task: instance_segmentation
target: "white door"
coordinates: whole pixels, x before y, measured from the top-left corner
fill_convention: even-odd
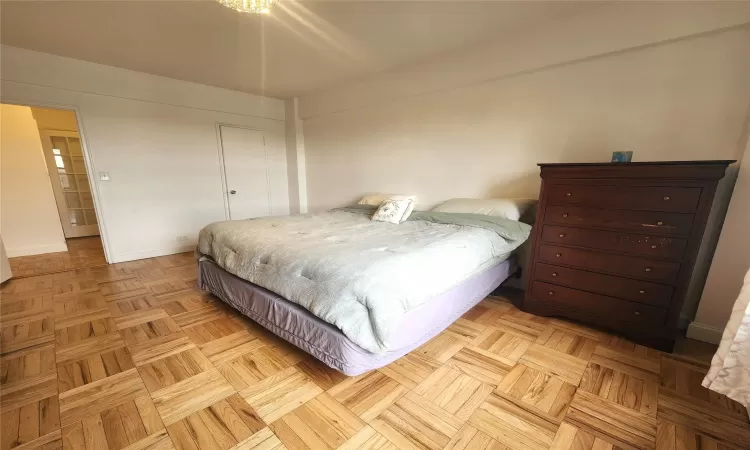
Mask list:
[[[99,235],[99,231],[90,187],[79,137],[77,132],[65,131],[43,130],[41,134],[44,153],[65,237],[70,238]]]
[[[234,220],[265,216],[270,215],[270,189],[264,137],[261,131],[229,126],[220,126],[226,187],[228,196],[230,218]]]

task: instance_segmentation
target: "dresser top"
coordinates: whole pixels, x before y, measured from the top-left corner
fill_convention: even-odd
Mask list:
[[[619,163],[565,163],[539,164],[542,178],[591,179],[622,179],[626,178],[633,179],[650,179],[654,180],[665,179],[700,180],[720,179],[724,176],[727,166],[737,161],[731,160],[704,160],[702,161],[663,161]]]
[[[594,167],[598,166],[602,167],[621,166],[647,166],[680,165],[721,165],[728,166],[728,165],[736,162],[736,160],[693,160],[691,161],[655,161],[633,162],[602,162],[580,163],[539,163],[538,166],[543,167],[573,167],[577,166]]]

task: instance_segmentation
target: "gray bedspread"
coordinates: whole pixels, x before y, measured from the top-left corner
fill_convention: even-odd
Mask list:
[[[198,254],[211,258],[226,271],[278,294],[310,311],[315,316],[339,328],[353,342],[374,354],[389,351],[392,331],[401,325],[405,313],[504,259],[529,237],[530,226],[516,221],[481,215],[425,212],[414,212],[407,222],[393,224],[369,220],[375,208],[360,206],[333,210],[325,213],[219,222],[207,226],[199,234]]]

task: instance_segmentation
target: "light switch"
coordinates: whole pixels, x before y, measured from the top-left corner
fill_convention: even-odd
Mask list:
[[[103,181],[110,181],[110,176],[108,172],[99,172],[100,180]]]

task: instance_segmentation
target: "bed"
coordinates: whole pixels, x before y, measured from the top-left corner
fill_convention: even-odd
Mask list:
[[[404,223],[392,224],[372,221],[373,206],[357,206],[333,210],[326,213],[220,222],[204,227],[199,236],[198,255],[199,285],[270,331],[307,352],[329,366],[351,376],[384,366],[423,344],[443,330],[500,285],[517,268],[513,251],[528,238],[530,226],[514,220],[480,215],[415,211]]]

